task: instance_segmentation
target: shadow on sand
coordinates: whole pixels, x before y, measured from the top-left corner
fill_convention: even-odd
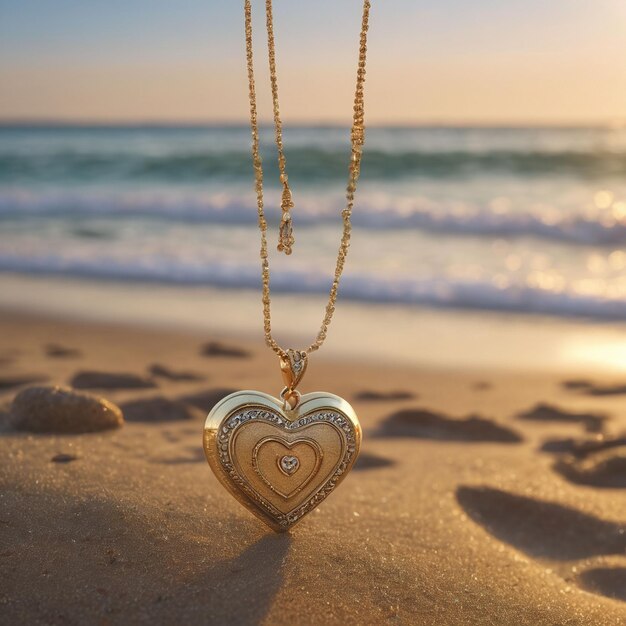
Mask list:
[[[26,499],[18,486],[9,487],[5,494],[8,507],[2,517],[3,539],[3,566],[10,575],[2,577],[3,623],[210,624],[260,624],[265,619],[284,580],[284,566],[291,543],[290,534],[278,535],[264,530],[258,523],[215,511],[207,516],[176,507],[173,503],[163,503],[155,508],[156,501],[149,497],[141,507],[127,505],[122,501],[83,494],[79,497],[42,492],[32,493]]]
[[[510,493],[493,488],[461,486],[456,491],[457,500],[468,516],[497,538],[534,557],[561,561],[587,558],[600,555],[623,554],[626,549],[626,526],[601,519],[566,506]]]

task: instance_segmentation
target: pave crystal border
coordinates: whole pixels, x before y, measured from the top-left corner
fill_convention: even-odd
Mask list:
[[[223,468],[231,480],[242,489],[255,504],[259,506],[283,527],[288,528],[318,505],[332,492],[352,461],[356,451],[356,439],[355,428],[351,421],[339,412],[327,409],[317,410],[292,422],[278,414],[259,406],[246,406],[245,408],[239,407],[224,418],[218,430],[217,443],[219,458]],[[289,432],[311,424],[323,422],[331,424],[341,430],[346,439],[346,447],[343,457],[331,477],[308,500],[292,511],[286,514],[279,511],[248,485],[235,468],[229,454],[230,441],[235,431],[244,424],[254,420],[263,421],[280,427]]]

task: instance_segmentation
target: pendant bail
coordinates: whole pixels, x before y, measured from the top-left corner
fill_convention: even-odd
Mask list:
[[[285,387],[281,393],[281,396],[292,410],[297,405],[300,395],[295,389],[302,379],[306,371],[308,363],[308,357],[306,351],[289,349],[280,357],[280,367]]]
[[[283,401],[283,411],[292,411],[296,408],[300,401],[301,395],[299,391],[295,390],[291,390],[287,387],[284,387],[280,394],[280,396]]]

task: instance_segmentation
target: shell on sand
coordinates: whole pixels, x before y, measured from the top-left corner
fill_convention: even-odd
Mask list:
[[[101,431],[121,427],[124,422],[123,414],[119,407],[107,400],[93,395],[58,386],[33,386],[25,389],[15,396],[11,406],[10,413],[11,425],[17,430],[42,433],[81,433]]]

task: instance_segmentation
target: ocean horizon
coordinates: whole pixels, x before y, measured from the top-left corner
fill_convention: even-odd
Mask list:
[[[608,320],[626,320],[626,129],[608,126],[513,126],[373,125],[367,130],[361,177],[354,214],[354,235],[340,297],[357,301],[463,309],[479,309]],[[248,125],[244,124],[113,124],[0,122],[0,272],[256,289],[260,285],[258,232]],[[324,294],[330,285],[339,238],[349,155],[349,128],[333,124],[289,125],[285,128],[287,167],[294,194],[295,250],[288,260],[273,254],[272,285],[277,292]],[[274,249],[280,200],[272,127],[261,127],[270,246]]]

